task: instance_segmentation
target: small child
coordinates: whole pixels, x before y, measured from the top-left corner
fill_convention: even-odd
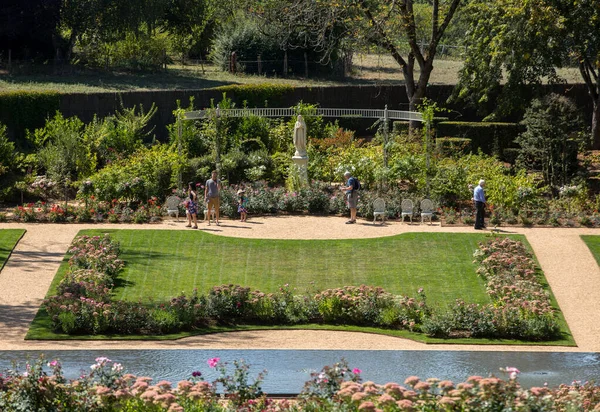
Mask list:
[[[247,199],[245,196],[245,192],[242,188],[237,191],[238,199],[238,211],[241,215],[241,222],[246,222],[247,214]]]

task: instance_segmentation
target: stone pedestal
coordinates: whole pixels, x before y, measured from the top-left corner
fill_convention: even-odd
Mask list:
[[[308,179],[307,169],[308,161],[308,156],[292,156],[292,160],[298,174],[301,186],[306,187],[309,185]]]

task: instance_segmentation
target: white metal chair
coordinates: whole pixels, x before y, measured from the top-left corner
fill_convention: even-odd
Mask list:
[[[205,203],[204,208],[203,215],[204,213],[204,220],[210,224],[211,219],[216,222],[216,212],[214,207],[210,210],[210,214],[208,208],[208,203]]]
[[[430,224],[432,224],[433,210],[433,204],[431,200],[427,199],[423,199],[420,204],[421,214],[421,225],[423,222],[424,217],[428,217],[430,221]]]
[[[166,199],[165,204],[168,217],[169,216],[173,216],[177,218],[177,221],[179,221],[179,205],[181,201],[180,197],[174,196],[170,196]]]
[[[384,224],[386,215],[385,206],[385,202],[382,198],[378,198],[374,200],[373,205],[373,212],[374,218],[373,223],[375,223],[378,216],[380,216],[382,221],[381,222],[382,226]]]
[[[410,218],[410,222],[412,225],[412,221],[414,206],[412,200],[408,199],[404,199],[401,204],[401,219],[403,223],[406,215]]]

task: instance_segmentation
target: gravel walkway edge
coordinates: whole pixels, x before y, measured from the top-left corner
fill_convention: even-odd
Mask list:
[[[25,341],[24,336],[41,303],[70,243],[79,230],[90,228],[183,230],[185,223],[168,220],[159,224],[138,225],[130,224],[39,224],[1,223],[0,228],[23,228],[27,230],[0,273],[0,350],[111,349],[320,349],[361,350],[452,350],[578,352],[600,352],[600,269],[591,253],[579,236],[584,234],[599,235],[600,231],[585,228],[502,228],[503,232],[524,234],[533,248],[578,346],[574,347],[506,345],[475,345],[425,344],[400,338],[365,333],[303,330],[230,332],[193,337],[172,341]],[[201,224],[200,229],[219,235],[237,237],[287,239],[333,239],[389,236],[407,232],[474,232],[471,227],[442,227],[438,224],[411,225],[398,222],[388,222],[384,225],[374,225],[370,222],[360,221],[355,225],[347,225],[342,217],[290,216],[255,217],[244,223],[225,219],[220,226]]]

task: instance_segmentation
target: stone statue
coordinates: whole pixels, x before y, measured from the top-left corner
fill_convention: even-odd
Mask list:
[[[293,136],[294,145],[296,150],[294,157],[300,157],[304,158],[307,157],[307,127],[302,115],[298,115],[297,121],[295,124]]]

